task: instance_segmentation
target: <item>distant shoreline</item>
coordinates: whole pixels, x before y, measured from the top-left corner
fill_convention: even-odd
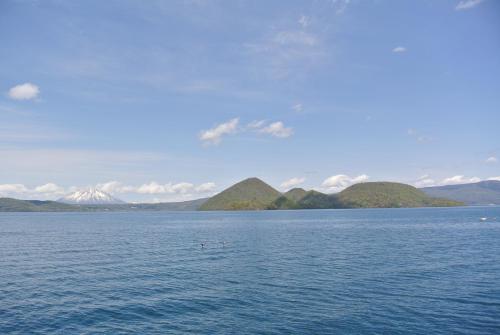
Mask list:
[[[332,194],[326,194],[313,190],[307,191],[300,188],[295,188],[283,193],[278,191],[258,178],[248,178],[211,197],[179,202],[149,203],[89,204],[78,204],[55,201],[27,200],[22,200],[11,198],[0,198],[0,212],[148,212],[171,211],[248,211],[281,210],[336,209],[417,208],[458,207],[492,207],[500,205],[500,181],[492,181],[418,189],[409,185],[390,182],[369,182],[355,184],[338,193]]]

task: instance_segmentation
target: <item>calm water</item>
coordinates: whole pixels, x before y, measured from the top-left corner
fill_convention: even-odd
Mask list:
[[[190,212],[134,213],[0,213],[0,334],[40,334],[153,334],[330,334],[334,333],[369,334],[500,334],[500,208],[353,210],[218,213]]]

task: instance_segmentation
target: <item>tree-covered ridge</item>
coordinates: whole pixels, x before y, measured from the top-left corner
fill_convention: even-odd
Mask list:
[[[200,210],[256,210],[267,209],[269,205],[279,197],[282,194],[258,178],[248,178],[234,185],[214,196],[208,199],[205,203],[200,206]]]
[[[301,200],[304,196],[306,196],[308,192],[302,188],[294,188],[284,193],[283,196],[284,196],[289,199],[296,202],[297,201]]]
[[[367,182],[353,185],[335,195],[337,201],[337,205],[341,208],[387,208],[410,207],[437,207],[458,206],[463,205],[463,203],[451,200],[430,197],[420,190],[412,186],[404,184],[391,182]]]
[[[285,194],[270,205],[268,209],[313,209],[356,208],[387,208],[410,207],[439,207],[458,206],[463,205],[463,203],[446,199],[429,197],[426,194],[412,186],[400,183],[384,182],[371,182],[367,183],[362,183],[351,186],[339,193],[330,195],[315,191],[304,192],[302,197],[293,199]]]
[[[10,198],[0,198],[0,212],[59,212],[78,211],[81,209],[77,206],[70,205],[52,201],[28,200],[21,200]]]
[[[69,204],[53,201],[27,200],[22,200],[10,198],[0,198],[0,212],[96,212],[109,211],[113,212],[122,211],[196,211],[207,199],[207,198],[188,201],[165,203],[118,204],[100,205],[81,205]]]
[[[469,205],[489,205],[493,204],[500,205],[500,181],[494,180],[488,180],[475,183],[430,187],[422,188],[421,190],[428,195],[434,197],[438,197],[451,199],[463,202]]]

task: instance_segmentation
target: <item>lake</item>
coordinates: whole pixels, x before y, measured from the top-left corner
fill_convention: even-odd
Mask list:
[[[0,334],[349,334],[500,334],[500,207],[333,210],[237,212],[51,213],[0,213]]]

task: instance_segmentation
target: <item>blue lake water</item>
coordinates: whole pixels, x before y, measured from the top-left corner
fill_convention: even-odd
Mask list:
[[[500,334],[500,207],[482,207],[478,208],[277,211],[255,212],[154,212],[132,213],[0,213],[0,334],[334,334]]]

